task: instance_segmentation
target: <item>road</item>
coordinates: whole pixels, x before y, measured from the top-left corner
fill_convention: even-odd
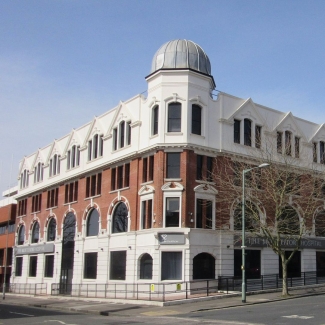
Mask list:
[[[90,314],[70,313],[46,309],[0,304],[0,325],[42,325],[94,325],[123,324],[148,324],[153,325],[176,324],[180,325],[201,324],[232,325],[325,325],[325,295],[320,295],[286,300],[221,309],[200,311],[185,314],[181,314],[181,310],[180,306],[175,306],[175,310],[167,309],[162,307],[160,311],[141,313],[134,317],[122,316],[103,316]]]

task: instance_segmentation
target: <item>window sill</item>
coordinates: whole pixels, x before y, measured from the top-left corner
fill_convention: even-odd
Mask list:
[[[22,214],[24,215],[16,216],[19,218],[26,217],[26,214]]]
[[[153,183],[153,180],[149,181],[141,183],[139,184],[142,186],[148,185]]]
[[[160,135],[158,133],[153,135],[152,135],[148,138],[151,139],[156,138]]]
[[[112,153],[118,152],[124,149],[131,147],[131,144],[128,144],[123,147],[115,149],[112,150]]]
[[[48,211],[52,209],[58,208],[58,206],[52,206],[54,207],[49,207],[44,210],[47,211]]]
[[[198,134],[190,133],[191,136],[199,137],[205,139],[205,136],[201,134]]]
[[[176,136],[174,135],[179,136],[183,135],[183,132],[179,131],[181,132],[166,132],[165,135],[168,136]]]
[[[211,181],[199,180],[198,179],[194,181],[200,184],[215,185],[216,185],[216,183]]]
[[[174,181],[178,182],[181,182],[183,180],[180,178],[164,178],[164,182],[176,182]]]
[[[97,194],[99,195],[92,196],[85,198],[84,197],[84,201],[99,197],[101,196],[101,194]]]
[[[119,191],[122,191],[130,189],[130,187],[123,187],[125,188],[116,189],[109,192],[111,195],[111,193],[115,193]]]
[[[103,158],[103,156],[100,156],[94,159],[90,160],[89,161],[88,159],[87,164],[90,163],[95,162],[93,161],[101,160],[99,159]]]
[[[72,201],[70,202],[64,203],[63,206],[67,206],[67,205],[76,203],[79,201]]]
[[[80,165],[77,165],[77,166],[69,168],[69,170],[67,167],[66,171],[69,172],[74,170],[80,167]],[[96,159],[98,159],[97,157]],[[90,160],[89,162],[91,162]]]

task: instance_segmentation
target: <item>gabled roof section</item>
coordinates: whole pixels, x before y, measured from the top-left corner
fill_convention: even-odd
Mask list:
[[[320,125],[319,126],[316,131],[309,140],[309,142],[311,142],[317,140],[325,139],[325,125],[324,123]]]
[[[31,168],[32,169],[29,171],[33,171],[34,167],[36,166],[38,162],[41,162],[45,164],[45,160],[43,156],[42,152],[39,148],[36,154],[35,154],[34,158]]]
[[[235,117],[238,118],[249,118],[255,122],[256,123],[262,125],[266,125],[264,118],[261,115],[255,104],[251,98],[249,98],[243,102],[236,110],[231,116],[227,118],[228,121],[232,121]]]
[[[126,120],[134,122],[136,122],[134,117],[131,112],[128,108],[126,104],[123,102],[121,100],[117,108],[116,109],[114,116],[105,136],[110,136],[112,133],[113,128],[119,124],[121,120]]]
[[[295,120],[295,118],[291,112],[288,112],[281,120],[278,124],[273,130],[273,132],[279,131],[288,130],[292,132],[297,135],[300,135],[304,141],[308,141],[306,138],[305,134],[302,131],[298,125]]]
[[[57,140],[54,140],[54,142],[52,144],[46,159],[45,164],[49,164],[48,163],[52,156],[56,154],[58,155],[62,155],[62,150],[60,145]]]
[[[91,137],[97,133],[100,134],[105,134],[103,125],[102,124],[99,118],[95,116],[92,122],[91,123],[86,136],[82,145],[82,147],[85,147],[87,145],[88,139],[89,141]]]
[[[30,171],[31,169],[30,170],[30,165],[29,165],[27,157],[25,156],[21,162],[20,164],[19,175],[18,173],[19,177],[21,173],[26,169]]]
[[[74,129],[70,132],[67,143],[66,144],[62,153],[63,156],[65,156],[67,152],[72,145],[82,145],[82,142],[77,131]]]

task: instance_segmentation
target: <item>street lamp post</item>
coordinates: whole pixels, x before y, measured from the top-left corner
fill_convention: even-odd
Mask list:
[[[248,169],[243,170],[242,173],[242,247],[241,245],[242,253],[242,267],[241,265],[242,273],[242,302],[245,303],[246,301],[246,282],[245,263],[245,251],[246,247],[245,242],[246,242],[245,233],[245,209],[246,205],[245,200],[245,174],[255,169],[267,167],[270,165],[268,163],[264,163],[260,165],[259,166]]]

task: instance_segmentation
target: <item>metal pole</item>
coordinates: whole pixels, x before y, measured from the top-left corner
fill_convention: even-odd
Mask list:
[[[242,267],[241,265],[242,273],[242,303],[246,303],[246,295],[245,268],[245,247],[246,249],[245,242],[245,176],[246,170],[243,170],[242,175],[242,247],[241,245],[242,251]]]

